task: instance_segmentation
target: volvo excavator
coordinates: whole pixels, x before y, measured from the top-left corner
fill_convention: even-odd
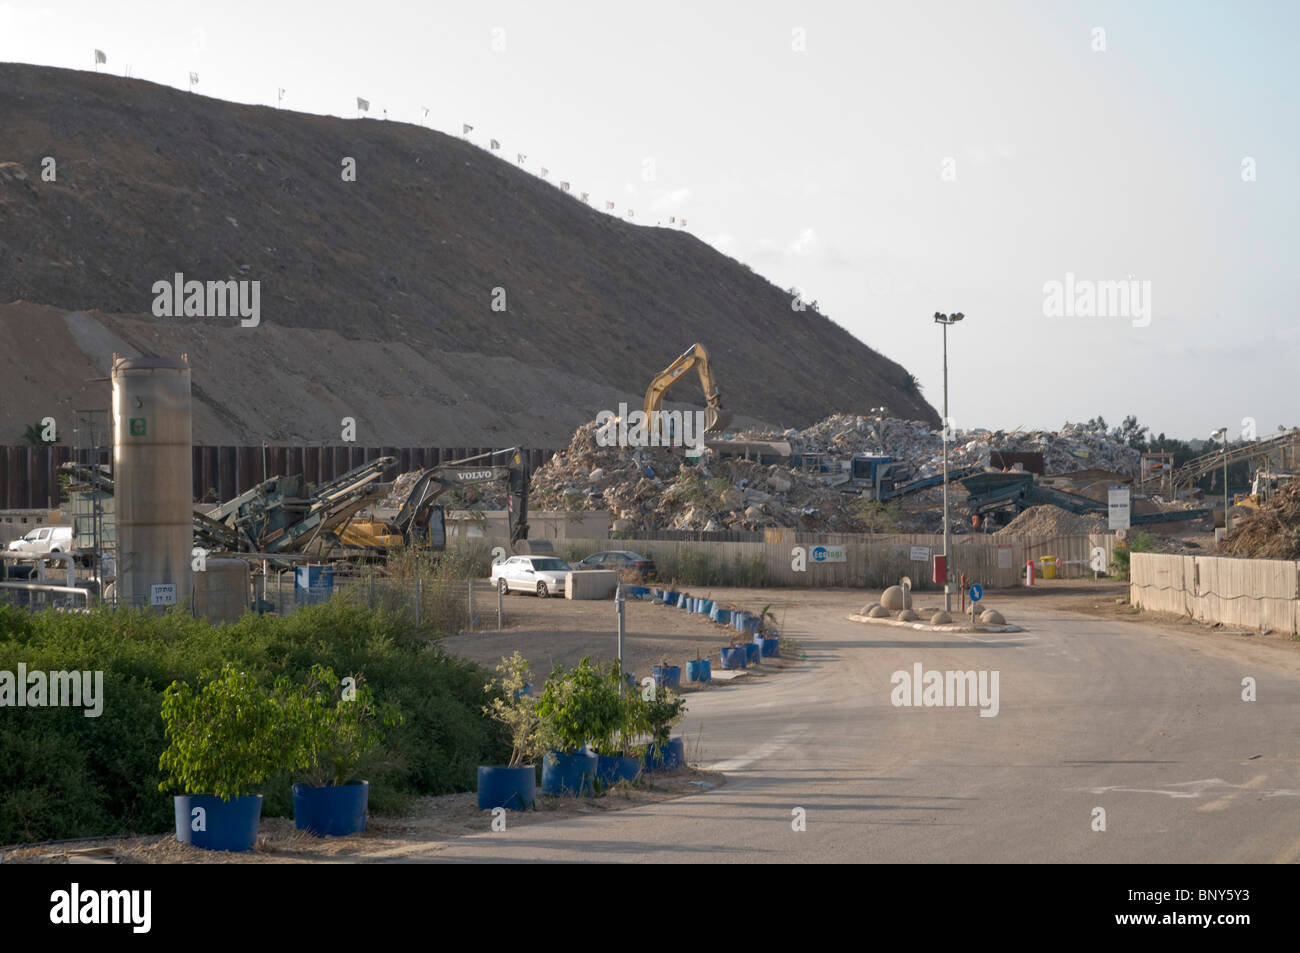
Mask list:
[[[731,421],[731,415],[723,412],[720,403],[720,393],[712,372],[707,351],[701,343],[695,343],[663,371],[656,375],[645,392],[643,408],[647,425],[651,427],[658,418],[666,392],[681,377],[692,369],[697,370],[706,400],[705,423],[705,432],[710,433],[723,431]]]
[[[529,474],[520,450],[513,449],[438,465],[421,471],[412,485],[396,515],[390,519],[354,518],[334,533],[331,542],[345,550],[377,558],[396,546],[417,546],[440,550],[445,549],[444,511],[435,501],[443,494],[460,487],[494,483],[506,485],[511,545],[528,538],[527,514]],[[474,462],[505,453],[513,454],[508,466]]]

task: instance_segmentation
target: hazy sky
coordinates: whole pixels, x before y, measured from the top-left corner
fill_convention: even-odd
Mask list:
[[[1300,422],[1297,403],[1300,195],[1300,3],[1090,2],[603,2],[313,3],[245,2],[0,2],[0,59],[92,70],[95,47],[108,53],[106,71],[185,88],[190,70],[199,73],[198,94],[271,105],[283,86],[285,108],[353,117],[357,95],[371,101],[370,117],[429,124],[485,145],[496,137],[505,156],[527,153],[527,166],[635,213],[638,224],[685,215],[690,231],[784,287],[797,286],[830,317],[919,376],[930,402],[942,407],[941,336],[932,313],[962,310],[968,318],[950,332],[951,413],[958,427],[1056,426],[1102,414],[1113,424],[1128,413],[1173,436],[1196,437],[1253,416],[1261,434]],[[1150,288],[1123,316],[1049,316],[1045,284],[1088,281]]]

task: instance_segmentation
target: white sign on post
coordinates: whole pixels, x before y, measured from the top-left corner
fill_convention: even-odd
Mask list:
[[[910,561],[926,563],[930,563],[930,547],[926,546],[914,546],[910,546]]]
[[[1112,530],[1129,529],[1131,516],[1130,490],[1126,487],[1113,487],[1108,490],[1108,513],[1109,519],[1108,528]]]
[[[177,592],[175,584],[152,584],[150,587],[150,605],[155,607],[160,606],[171,606],[176,605]]]
[[[1013,547],[1010,545],[999,545],[997,548],[997,565],[999,569],[1011,569],[1013,566]]]

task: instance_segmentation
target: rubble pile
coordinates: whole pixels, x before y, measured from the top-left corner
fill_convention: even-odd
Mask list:
[[[1274,496],[1262,503],[1258,509],[1241,516],[1233,516],[1234,526],[1218,548],[1222,554],[1256,558],[1300,559],[1300,485],[1291,485],[1280,488]]]
[[[601,446],[595,421],[577,429],[568,448],[558,453],[532,476],[531,501],[535,509],[611,511],[614,529],[756,530],[773,525],[822,532],[896,531],[933,532],[938,524],[935,515],[917,512],[942,498],[938,487],[906,499],[907,510],[894,506],[879,526],[866,521],[876,517],[862,512],[860,498],[827,485],[821,475],[788,465],[762,465],[748,459],[722,459],[707,450],[695,465],[688,462],[681,448]],[[860,454],[887,453],[907,463],[914,479],[942,473],[943,433],[921,422],[877,416],[834,415],[804,430],[756,431],[727,434],[729,439],[788,442],[794,454],[824,453],[841,460]],[[1049,475],[1097,466],[1129,474],[1137,470],[1139,451],[1111,442],[1103,430],[1069,423],[1058,432],[957,431],[949,445],[950,467],[988,466],[993,450],[1041,451]]]
[[[594,421],[578,429],[568,449],[557,454],[533,475],[529,504],[540,510],[610,510],[614,529],[754,530],[773,525],[818,531],[853,532],[863,529],[851,511],[857,497],[826,486],[813,475],[777,465],[764,465],[741,459],[717,459],[707,450],[696,463],[690,463],[681,448],[600,446],[596,439],[597,427]]]
[[[1087,468],[1100,468],[1136,476],[1140,463],[1140,451],[1111,440],[1104,428],[1096,428],[1083,424],[1068,423],[1058,431],[1002,431],[953,429],[949,443],[949,467],[990,466],[993,450],[1042,453],[1046,475],[1056,475]],[[907,462],[916,478],[943,472],[943,432],[921,421],[836,414],[802,431],[788,430],[781,434],[753,432],[740,435],[741,439],[763,440],[786,439],[795,453],[827,452],[841,457],[868,453],[888,453]]]

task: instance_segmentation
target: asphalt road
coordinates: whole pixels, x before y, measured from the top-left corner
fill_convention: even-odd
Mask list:
[[[935,634],[849,622],[849,605],[792,612],[786,629],[804,642],[808,661],[776,678],[737,683],[693,697],[683,729],[689,758],[728,775],[726,786],[650,807],[467,837],[416,860],[585,862],[1031,862],[1035,863],[1294,862],[1300,859],[1300,670],[1293,653],[1239,647],[1207,633],[1180,634],[1157,626],[1080,616],[1026,603],[1008,614],[1028,631],[1007,636]],[[977,707],[904,707],[891,704],[891,672],[912,670],[919,661],[925,670],[998,671],[998,714],[982,718]],[[1257,701],[1242,700],[1242,678],[1256,679]],[[802,808],[806,830],[794,831],[795,808]],[[1094,830],[1097,807],[1105,810],[1105,831]]]

